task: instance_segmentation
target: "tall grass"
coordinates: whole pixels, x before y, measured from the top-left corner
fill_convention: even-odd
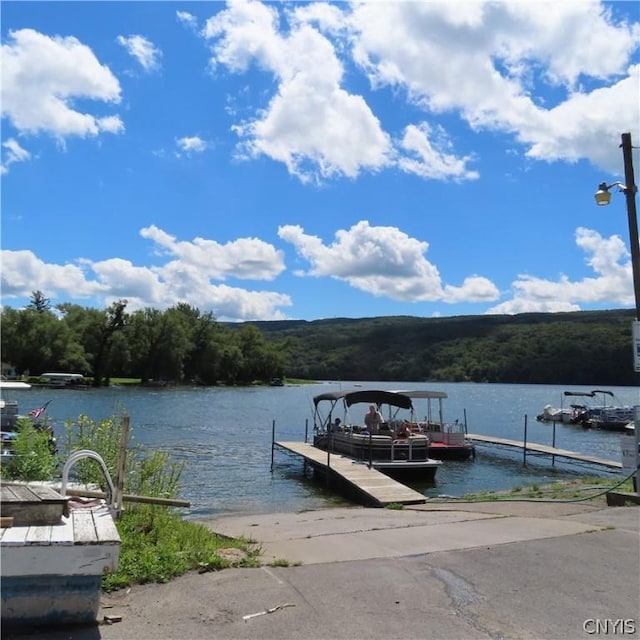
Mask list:
[[[11,454],[2,465],[2,476],[7,479],[18,479],[28,481],[50,480],[58,464],[58,460],[55,450],[52,446],[51,433],[47,428],[37,426],[28,418],[19,418],[15,437],[11,442]]]
[[[176,498],[179,492],[179,482],[184,465],[170,462],[169,453],[156,450],[149,451],[139,444],[132,446],[132,430],[128,431],[122,444],[125,412],[121,411],[106,419],[95,421],[82,413],[77,420],[68,420],[65,425],[65,438],[64,449],[68,455],[77,450],[88,449],[95,451],[102,457],[112,477],[116,479],[119,450],[123,444],[126,448],[126,455],[123,493],[166,498]],[[104,478],[99,466],[90,458],[78,462],[73,469],[76,481],[87,484],[96,484],[104,488]]]

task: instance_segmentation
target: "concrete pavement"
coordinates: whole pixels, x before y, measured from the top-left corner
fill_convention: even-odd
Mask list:
[[[64,629],[36,636],[53,640],[121,640],[223,638],[324,639],[385,638],[411,639],[524,638],[572,639],[606,635],[640,638],[640,510],[636,507],[604,507],[584,503],[518,503],[426,504],[400,510],[353,508],[222,518],[208,524],[214,531],[235,537],[243,534],[260,543],[264,562],[290,565],[186,575],[165,585],[146,585],[104,596],[102,614],[122,615],[122,622],[80,629]]]

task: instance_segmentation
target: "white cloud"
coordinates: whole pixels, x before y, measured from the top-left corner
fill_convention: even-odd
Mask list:
[[[28,151],[21,147],[19,143],[14,138],[10,138],[1,144],[5,151],[4,155],[5,157],[0,169],[0,174],[4,175],[9,171],[8,167],[12,164],[18,162],[23,162],[31,159],[31,155]]]
[[[132,35],[127,37],[120,35],[116,40],[119,44],[123,46],[132,57],[134,57],[146,72],[152,72],[160,69],[160,60],[163,54],[153,43],[143,36],[139,35]]]
[[[317,181],[336,176],[356,177],[363,170],[376,171],[390,164],[393,156],[390,137],[382,129],[378,120],[361,96],[350,94],[342,88],[343,67],[330,41],[310,26],[303,24],[284,36],[277,32],[275,11],[257,2],[236,2],[206,22],[205,36],[213,40],[213,65],[223,65],[235,72],[245,71],[252,62],[273,74],[279,82],[276,94],[257,119],[244,121],[233,128],[242,140],[241,150],[245,157],[264,155],[284,163],[290,172],[304,181]]]
[[[176,11],[176,17],[179,22],[190,29],[196,32],[197,26],[197,19],[191,14],[187,12],[183,11]]]
[[[35,290],[46,291],[50,298],[72,292],[74,298],[90,297],[102,293],[103,289],[98,282],[88,282],[84,269],[77,265],[69,264],[64,265],[46,264],[32,252],[28,250],[13,251],[4,249],[1,253],[2,263],[1,288],[3,297],[9,298],[22,296],[27,297]]]
[[[637,53],[640,25],[614,24],[610,14],[597,1],[550,3],[545,2],[461,3],[427,2],[366,3],[356,4],[350,18],[354,33],[354,58],[368,74],[373,87],[389,86],[403,89],[414,103],[433,115],[444,112],[455,112],[473,127],[511,133],[526,146],[530,156],[539,160],[574,160],[587,158],[610,172],[619,169],[620,162],[613,146],[602,143],[625,129],[637,133],[640,120],[638,69],[630,64],[632,54]],[[546,105],[541,101],[542,89],[553,89],[555,103]]]
[[[581,309],[580,304],[593,304],[602,303],[626,306],[634,304],[631,263],[625,244],[619,236],[612,236],[607,239],[595,231],[580,227],[576,231],[576,245],[587,254],[586,262],[596,275],[574,282],[563,274],[555,281],[544,279],[529,275],[520,275],[512,284],[514,293],[513,298],[490,308],[486,313],[504,313],[573,311]]]
[[[178,241],[174,237],[153,225],[141,230],[139,235],[154,242],[164,255],[175,256],[179,262],[195,268],[207,278],[222,280],[232,277],[240,279],[272,280],[284,270],[283,252],[277,250],[271,245],[257,238],[241,238],[223,245],[214,241],[196,237],[191,241]]]
[[[202,153],[208,148],[208,144],[204,140],[197,136],[192,136],[188,137],[183,137],[176,140],[176,143],[181,152],[188,154],[197,153]]]
[[[33,290],[45,291],[48,297],[62,301],[90,299],[106,306],[117,299],[127,299],[130,310],[148,307],[167,308],[183,301],[205,311],[211,311],[219,320],[285,319],[284,309],[294,304],[289,295],[273,291],[251,290],[227,285],[223,281],[232,278],[259,280],[270,280],[283,271],[282,252],[257,238],[241,238],[223,245],[211,240],[196,238],[191,241],[179,241],[154,225],[141,230],[141,235],[155,243],[160,259],[155,266],[139,266],[119,257],[98,261],[80,258],[70,265],[46,264],[30,251],[2,250],[1,288],[5,299],[30,296]],[[334,243],[324,244],[320,238],[306,234],[299,225],[284,225],[277,231],[282,240],[293,245],[298,255],[309,263],[309,270],[296,273],[301,277],[333,278],[372,295],[402,302],[486,303],[498,300],[499,293],[494,283],[480,275],[466,276],[460,286],[444,283],[437,268],[424,257],[430,245],[407,235],[395,227],[371,227],[367,221],[361,221],[349,229],[336,231]],[[576,231],[576,244],[586,255],[585,261],[595,275],[574,282],[562,273],[555,281],[522,274],[511,285],[512,297],[492,306],[486,313],[511,314],[527,312],[579,311],[582,304],[607,304],[634,305],[631,265],[624,241],[618,235],[604,238],[594,230],[579,227]]]
[[[433,301],[456,302],[475,302],[498,299],[498,290],[488,279],[476,276],[466,279],[461,287],[443,286],[438,269],[423,257],[429,244],[410,237],[395,227],[371,227],[367,221],[360,221],[349,229],[336,232],[336,241],[326,246],[318,237],[306,235],[300,226],[288,225],[279,227],[278,233],[281,238],[294,246],[298,254],[310,263],[311,267],[308,272],[299,272],[301,276],[329,277],[347,282],[352,286],[376,296],[382,296],[405,302]]]
[[[46,291],[50,298],[58,298],[62,301],[90,298],[106,306],[119,299],[127,299],[129,310],[151,307],[162,309],[183,301],[205,311],[212,311],[220,321],[285,319],[283,309],[292,305],[290,296],[279,292],[243,289],[213,282],[231,278],[261,280],[273,280],[284,268],[281,253],[263,241],[253,238],[243,238],[221,245],[211,240],[196,238],[191,242],[180,242],[159,228],[152,226],[141,230],[141,235],[155,243],[163,256],[175,257],[156,266],[138,266],[125,259],[113,258],[100,261],[78,258],[75,265],[46,264],[30,251],[2,251],[2,286],[3,298],[29,297],[34,290]]]
[[[408,154],[398,159],[398,167],[408,173],[412,173],[421,177],[445,180],[477,179],[479,176],[478,172],[467,168],[467,163],[473,158],[467,157],[459,158],[449,152],[452,146],[446,135],[445,131],[441,127],[435,128],[425,122],[420,125],[410,125],[406,128],[399,147]]]
[[[8,118],[18,131],[24,133],[47,133],[60,140],[70,136],[90,137],[104,132],[119,133],[125,129],[118,115],[103,117],[78,111],[74,106],[75,99],[92,100],[110,104],[118,104],[121,99],[119,82],[106,65],[101,65],[91,50],[74,37],[49,37],[31,29],[23,29],[10,32],[6,44],[2,44],[2,116]]]
[[[617,148],[620,143],[620,131],[638,131],[639,114],[637,106],[640,102],[640,65],[631,66],[626,77],[606,88],[597,89],[589,93],[577,93],[545,114],[537,127],[531,127],[519,136],[530,145],[527,155],[535,159],[551,161],[560,159],[576,161],[584,157],[590,158],[593,163],[613,174],[619,174],[621,167],[621,155]]]
[[[618,171],[620,162],[611,144],[599,143],[625,129],[639,134],[638,69],[630,64],[640,37],[640,24],[615,23],[610,11],[594,0],[561,3],[533,2],[364,2],[340,5],[311,3],[281,10],[253,0],[237,0],[208,20],[202,34],[212,42],[212,66],[244,74],[253,65],[275,77],[278,87],[263,111],[233,127],[241,139],[242,158],[264,155],[285,164],[289,172],[304,181],[318,181],[396,167],[426,179],[461,180],[478,178],[478,172],[467,166],[476,155],[455,153],[451,140],[442,148],[431,138],[442,115],[453,114],[474,128],[512,134],[532,159],[573,161],[586,158],[610,172]],[[354,61],[365,72],[374,91],[390,87],[423,112],[419,123],[406,122],[397,132],[389,134],[365,97],[348,92],[343,69]],[[553,95],[553,102],[546,105],[541,96]]]

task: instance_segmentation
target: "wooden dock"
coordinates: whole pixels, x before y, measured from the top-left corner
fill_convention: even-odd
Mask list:
[[[487,436],[468,433],[467,437],[474,442],[485,444],[490,444],[521,450],[525,456],[531,451],[530,455],[544,455],[566,459],[582,463],[586,463],[603,466],[613,469],[622,470],[622,463],[597,457],[579,453],[546,445],[536,443],[519,441],[492,436]]]
[[[69,500],[46,486],[16,485],[1,486],[2,499],[3,525],[0,529],[0,584],[3,628],[59,625],[96,623],[100,602],[102,577],[105,572],[117,570],[121,541],[109,508],[100,500],[70,505]]]
[[[393,503],[402,504],[421,504],[426,502],[426,497],[422,494],[378,471],[374,468],[370,468],[366,462],[360,463],[348,457],[333,453],[329,456],[327,452],[319,449],[308,443],[300,442],[274,442],[273,446],[302,457],[313,466],[346,483],[354,490],[364,498],[365,502],[379,506],[385,506]]]

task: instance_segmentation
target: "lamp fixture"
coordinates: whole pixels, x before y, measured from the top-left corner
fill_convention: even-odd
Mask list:
[[[609,191],[609,189],[615,186],[620,186],[620,191],[626,193],[627,189],[626,185],[620,182],[615,182],[611,184],[607,185],[605,181],[599,184],[598,191],[594,195],[596,202],[597,206],[605,206],[610,204],[611,198],[611,194]]]

